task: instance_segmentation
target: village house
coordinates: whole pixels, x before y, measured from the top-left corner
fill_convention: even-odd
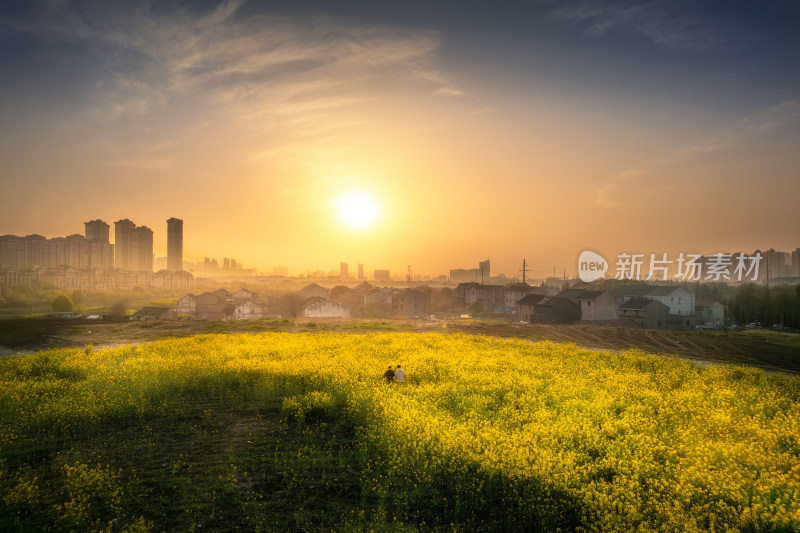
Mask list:
[[[465,289],[465,302],[468,307],[477,302],[481,303],[485,311],[494,312],[496,308],[502,308],[504,304],[504,287],[500,285],[491,285],[469,284]]]
[[[401,316],[409,318],[423,318],[428,316],[428,295],[416,289],[404,289],[396,292],[392,296],[392,314],[395,316]]]
[[[329,295],[329,290],[316,283],[312,283],[302,288],[299,292],[302,298],[306,300],[313,297],[317,297],[327,299]]]
[[[725,313],[725,306],[718,301],[709,299],[697,299],[695,305],[695,311],[697,327],[712,328],[720,328],[724,327]]]
[[[213,294],[215,294],[219,296],[225,303],[230,303],[231,301],[231,293],[225,289],[219,289],[215,291],[213,291]]]
[[[178,300],[177,307],[177,314],[180,316],[193,316],[196,312],[196,298],[198,297],[191,293],[184,296]]]
[[[580,320],[580,307],[577,303],[565,298],[545,296],[533,305],[533,311],[532,322],[546,324],[560,324],[571,323]]]
[[[619,305],[619,319],[628,319],[634,323],[639,327],[647,329],[667,329],[669,307],[657,300],[642,298],[630,298]]]
[[[515,308],[518,301],[528,294],[539,294],[551,296],[556,295],[558,291],[554,288],[541,286],[536,287],[525,283],[516,283],[503,288],[503,307],[510,308]]]
[[[235,304],[246,301],[254,302],[258,300],[258,293],[255,293],[245,288],[241,288],[230,295],[230,300]]]
[[[365,306],[371,304],[382,304],[391,303],[392,298],[391,295],[392,291],[389,289],[379,288],[375,288],[363,294],[363,302]]]
[[[254,301],[247,299],[249,300],[242,300],[235,304],[232,316],[232,320],[241,320],[246,319],[261,318],[265,316],[265,309],[263,305],[252,302]]]
[[[578,304],[581,310],[581,320],[585,321],[614,320],[618,318],[617,304],[615,298],[606,291],[596,291],[581,289],[568,289],[558,294],[559,297],[568,299]]]
[[[350,309],[338,303],[330,301],[320,297],[313,297],[308,299],[301,304],[302,312],[304,317],[313,318],[350,318]]]
[[[226,297],[227,291],[221,294],[219,290],[214,292],[207,292],[196,296],[196,305],[195,316],[200,319],[213,320],[219,320],[220,315],[224,315],[229,316],[230,314],[227,309],[227,304]]]
[[[694,329],[695,323],[695,296],[680,286],[674,286],[639,284],[619,286],[611,292],[618,305],[631,298],[655,300],[660,302],[668,307],[668,313],[666,329]]]
[[[534,307],[536,303],[547,297],[543,294],[532,293],[525,296],[516,302],[516,311],[518,319],[525,322],[533,323],[534,319]]]

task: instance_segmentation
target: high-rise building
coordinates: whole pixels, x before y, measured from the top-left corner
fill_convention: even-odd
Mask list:
[[[363,280],[365,279],[364,274],[364,269],[363,264],[358,264],[358,280]]]
[[[167,269],[171,271],[178,271],[183,270],[183,221],[174,217],[167,220]]]
[[[102,220],[97,219],[85,223],[85,238],[88,243],[88,268],[112,269],[114,266],[114,249],[109,240],[109,230],[110,226]]]
[[[143,272],[152,272],[153,268],[153,232],[146,226],[135,227],[131,232],[130,240],[129,270]]]
[[[89,268],[89,249],[88,242],[83,235],[76,234],[65,237],[66,251],[66,258],[65,265],[76,269],[85,269]]]
[[[114,267],[123,270],[132,270],[130,257],[131,253],[131,236],[133,231],[136,226],[133,222],[127,219],[123,219],[115,222],[115,237],[114,252],[115,254]]]
[[[46,260],[48,248],[48,239],[41,235],[33,234],[31,235],[27,235],[24,239],[25,246],[24,249],[24,261],[23,266],[29,268],[46,266]]]
[[[800,277],[800,248],[798,248],[792,252],[792,277]]]
[[[340,262],[340,277],[343,278],[347,278],[349,273],[349,267],[348,263],[344,262]]]
[[[109,232],[110,226],[99,218],[85,223],[85,238],[90,241],[98,241],[108,243],[109,241]]]

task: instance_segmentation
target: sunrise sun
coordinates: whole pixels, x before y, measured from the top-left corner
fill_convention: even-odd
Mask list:
[[[363,192],[350,192],[337,197],[334,203],[336,212],[341,223],[346,227],[352,230],[366,230],[372,227],[376,222],[380,213],[380,207],[374,197],[367,193]]]

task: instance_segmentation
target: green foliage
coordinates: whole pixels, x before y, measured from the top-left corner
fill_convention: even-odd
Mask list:
[[[484,310],[484,304],[481,302],[476,300],[470,304],[469,303],[468,309],[471,313],[476,315],[482,313]]]
[[[54,312],[72,312],[74,309],[74,305],[72,301],[68,296],[64,295],[58,295],[52,302],[51,306]]]

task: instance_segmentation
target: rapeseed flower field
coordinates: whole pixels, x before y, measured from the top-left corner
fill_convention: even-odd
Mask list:
[[[111,349],[56,350],[0,359],[0,530],[140,531],[211,526],[210,517],[225,516],[227,527],[265,531],[281,529],[503,531],[800,531],[800,379],[740,366],[706,365],[633,351],[618,353],[583,349],[573,345],[437,333],[319,334],[266,333],[254,335],[207,335]],[[270,518],[276,497],[288,498],[298,489],[306,496],[279,511],[294,517],[280,523]],[[387,366],[399,364],[406,370],[405,384],[387,384],[381,375]],[[344,507],[311,501],[318,493],[348,502]],[[279,428],[264,421],[270,410],[279,413]],[[231,412],[243,415],[227,425]]]

